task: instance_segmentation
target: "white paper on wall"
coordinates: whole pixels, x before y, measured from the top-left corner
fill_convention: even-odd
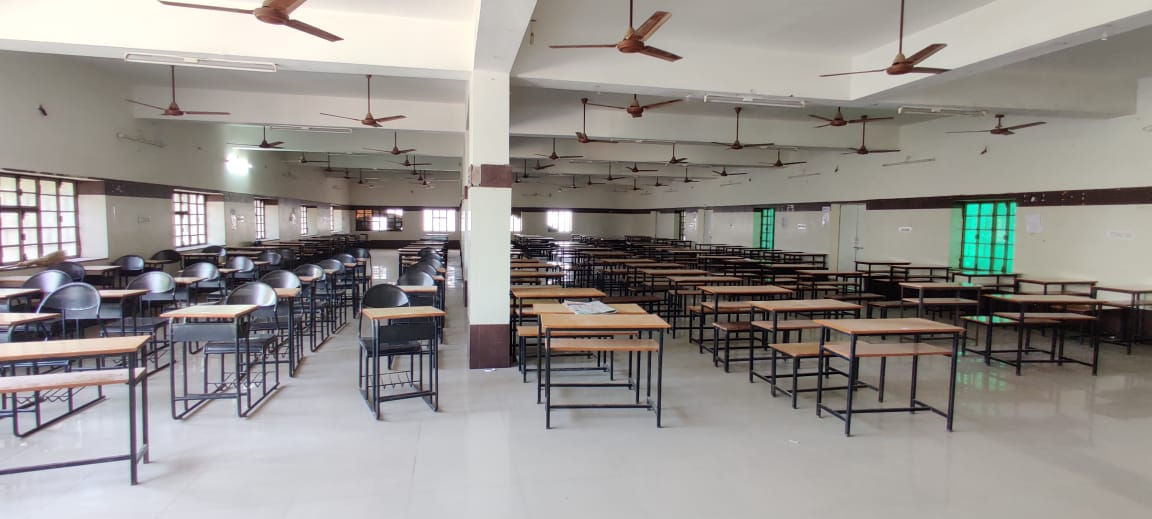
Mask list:
[[[1043,232],[1043,223],[1041,215],[1037,214],[1029,214],[1025,216],[1025,230],[1027,234],[1039,234]]]

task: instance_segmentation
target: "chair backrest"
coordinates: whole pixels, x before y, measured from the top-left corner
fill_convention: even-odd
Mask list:
[[[282,262],[283,256],[279,252],[267,250],[260,253],[257,257],[257,261],[264,261],[268,262],[270,266],[279,266]]]
[[[40,290],[44,294],[49,294],[64,285],[72,282],[71,277],[67,274],[58,270],[44,270],[33,275],[23,283],[22,288],[35,288]]]
[[[150,259],[158,260],[173,261],[180,261],[182,256],[181,257],[180,253],[172,249],[167,249],[156,252],[152,255]]]
[[[435,285],[435,281],[430,275],[425,272],[410,269],[399,277],[396,283],[398,285],[423,286],[431,286]]]
[[[145,260],[142,256],[136,255],[123,255],[111,263],[120,267],[120,272],[126,274],[130,274],[142,272],[145,268]]]
[[[241,272],[250,272],[256,269],[254,263],[250,258],[244,256],[234,256],[229,258],[226,264],[226,268],[234,268]]]
[[[291,248],[282,248],[275,251],[282,255],[282,261],[295,261],[298,256],[295,249]]]
[[[318,281],[322,281],[326,279],[326,272],[323,267],[313,264],[304,264],[296,267],[292,272],[300,276],[314,277]]]
[[[52,292],[41,301],[37,309],[36,313],[60,313],[65,320],[84,319],[98,319],[101,300],[98,290],[91,285],[81,282],[66,283]]]
[[[421,258],[430,257],[428,256],[438,257],[438,253],[437,253],[436,249],[429,247],[424,247],[419,250],[418,254]]]
[[[218,268],[214,264],[206,262],[197,262],[186,267],[179,273],[183,277],[204,277],[206,282],[219,278]]]
[[[140,298],[144,301],[169,301],[173,299],[176,288],[176,284],[172,276],[166,272],[158,271],[146,272],[135,278],[127,284],[126,288],[132,290],[147,290],[150,292]]]
[[[362,307],[367,308],[384,308],[403,307],[410,306],[409,297],[404,291],[395,285],[380,284],[370,287],[365,293],[362,300]]]
[[[274,288],[300,288],[302,284],[299,277],[293,272],[285,270],[275,270],[266,274],[261,277],[260,281],[268,284]]]
[[[64,261],[47,267],[49,269],[61,271],[69,275],[72,281],[83,281],[86,275],[86,272],[83,266],[77,263]]]
[[[222,251],[225,249],[221,246],[215,245],[211,245],[203,248],[201,252],[209,253],[213,253],[213,252],[217,253]]]
[[[425,263],[418,263],[409,267],[405,272],[411,271],[424,273],[430,276],[434,276],[438,275],[436,269],[430,265]]]
[[[371,257],[369,249],[363,248],[355,248],[348,251],[348,253],[358,259],[366,259]]]
[[[318,264],[322,269],[329,270],[334,270],[337,275],[341,274],[345,271],[345,267],[341,261],[337,259],[330,258],[330,259],[321,260]]]
[[[345,253],[335,254],[332,258],[340,261],[343,263],[356,263],[357,259],[353,255]]]
[[[443,268],[443,262],[436,258],[432,257],[424,258],[414,264],[425,264],[433,266],[435,268]]]
[[[240,286],[230,292],[225,299],[225,304],[251,304],[266,308],[275,307],[277,303],[277,297],[274,288],[269,284],[259,281],[253,281]]]

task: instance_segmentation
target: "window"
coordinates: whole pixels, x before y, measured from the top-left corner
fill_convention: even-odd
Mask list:
[[[423,213],[424,215],[424,230],[430,232],[455,232],[456,228],[456,211],[453,209],[425,209]]]
[[[330,231],[333,233],[337,231],[335,208],[334,206],[329,206],[329,223]]]
[[[679,210],[675,212],[676,227],[677,231],[676,238],[678,240],[685,240],[686,233],[685,224],[686,224],[684,212],[685,211]]]
[[[514,213],[510,215],[510,231],[515,233],[522,232],[523,228],[522,215]]]
[[[546,213],[547,228],[548,232],[559,233],[572,233],[572,212],[565,210],[553,210]]]
[[[299,212],[299,217],[300,235],[304,236],[309,234],[308,207],[301,206]]]
[[[959,267],[963,269],[994,273],[1006,273],[1012,271],[1014,254],[1014,239],[1016,202],[1012,201],[965,202],[962,207],[963,229]]]
[[[76,186],[72,181],[10,175],[1,175],[0,180],[0,249],[3,263],[12,263],[24,260],[38,258],[57,251],[62,251],[68,258],[79,255],[79,249]]]
[[[755,211],[754,216],[754,242],[758,248],[767,249],[774,249],[774,238],[775,208],[760,208]]]
[[[267,239],[266,213],[265,201],[261,199],[254,199],[254,206],[255,239],[262,240]]]
[[[359,231],[403,231],[403,209],[359,209],[355,211],[355,229]]]
[[[173,241],[175,247],[187,247],[207,244],[206,196],[202,194],[183,192],[173,192],[173,199],[174,228]]]

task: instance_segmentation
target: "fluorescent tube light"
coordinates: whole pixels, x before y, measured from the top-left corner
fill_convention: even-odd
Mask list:
[[[748,105],[774,107],[789,108],[803,108],[807,105],[804,99],[789,97],[772,97],[749,95],[722,95],[706,94],[704,97],[704,102]]]
[[[198,57],[129,52],[125,54],[124,61],[132,63],[141,63],[196,67],[257,72],[277,72],[277,64],[269,62],[245,61]]]
[[[292,131],[322,133],[329,133],[346,134],[351,133],[351,129],[342,127],[316,126],[286,125],[271,125],[267,128],[271,130]]]
[[[918,159],[914,160],[906,159],[904,161],[889,163],[882,164],[883,167],[895,166],[899,166],[924,163],[934,162],[937,160],[934,158],[926,158],[922,159]]]
[[[987,115],[987,111],[976,109],[953,108],[937,107],[911,106],[901,106],[898,110],[898,114],[923,115],[956,116],[966,116],[981,117]]]

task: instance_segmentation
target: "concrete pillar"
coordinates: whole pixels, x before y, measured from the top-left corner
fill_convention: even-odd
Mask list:
[[[509,314],[510,264],[509,257],[512,173],[509,163],[509,73],[474,70],[469,84],[465,158],[465,198],[462,204],[462,242],[469,326],[469,367],[473,369],[509,367],[511,363],[509,352]]]

